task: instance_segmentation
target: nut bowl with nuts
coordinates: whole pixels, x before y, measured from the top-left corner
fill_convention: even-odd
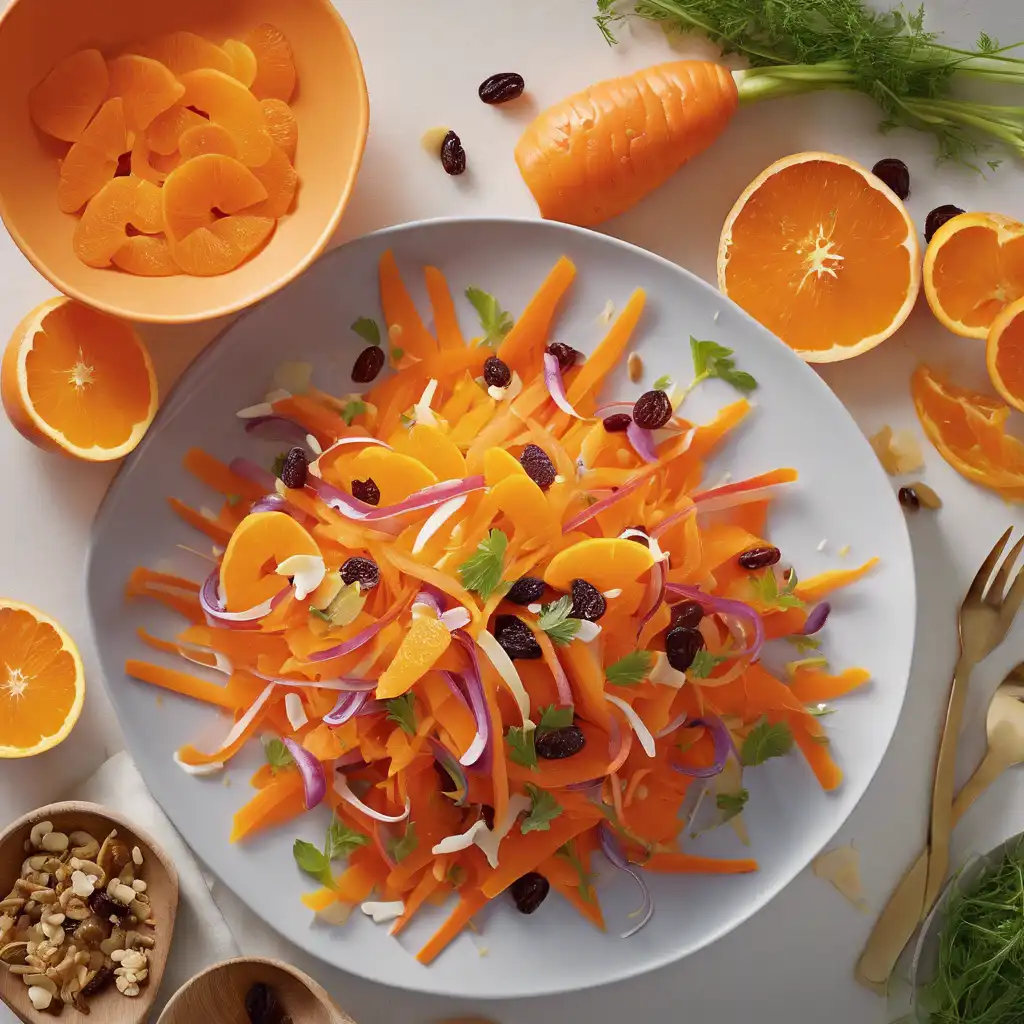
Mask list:
[[[68,802],[45,806],[16,821],[0,835],[0,897],[0,950],[0,997],[22,1021],[34,1024],[61,1016],[67,1021],[86,1014],[96,1024],[142,1024],[155,1000],[172,938],[178,897],[177,871],[149,837],[117,814],[92,803]]]

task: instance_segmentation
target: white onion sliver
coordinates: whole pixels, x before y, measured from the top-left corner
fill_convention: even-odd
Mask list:
[[[471,620],[471,616],[467,609],[461,605],[445,612],[440,616],[440,620],[446,627],[451,632],[464,627],[469,624]]]
[[[176,647],[180,656],[189,662],[230,676],[234,670],[233,664],[226,656],[219,652],[207,651],[200,648],[194,648],[178,643]],[[204,660],[196,654],[208,655],[212,654],[215,659],[213,663]]]
[[[565,390],[560,368],[557,357],[546,351],[543,357],[544,369],[544,380],[551,398],[559,409],[572,417],[583,420],[587,419],[577,412],[569,401]]]
[[[245,731],[268,700],[276,687],[276,683],[269,683],[245,713],[232,727],[218,748],[214,753],[220,753],[229,748]]]
[[[240,419],[255,419],[274,415],[274,409],[269,403],[263,402],[241,409],[236,412],[236,417]]]
[[[440,505],[435,509],[423,524],[417,536],[412,549],[412,554],[416,555],[420,553],[427,543],[440,527],[466,503],[468,495],[460,495]]]
[[[677,690],[681,688],[687,681],[686,675],[670,665],[664,652],[658,651],[655,655],[654,661],[648,677],[651,683],[669,686]]]
[[[344,773],[336,772],[334,780],[334,788],[337,795],[361,812],[374,820],[384,823],[396,823],[405,820],[410,814],[410,804],[407,798],[404,812],[400,815],[394,816],[388,816],[370,807],[361,801],[349,787]]]
[[[484,853],[491,867],[496,869],[499,864],[499,855],[500,843],[512,829],[519,815],[531,809],[532,803],[529,797],[519,794],[515,794],[509,797],[508,809],[504,818],[501,822],[496,823],[494,830],[485,830],[477,835],[476,844]]]
[[[589,620],[581,619],[579,628],[576,634],[576,638],[585,643],[591,643],[601,632],[602,627],[598,624]]]
[[[284,702],[286,715],[293,730],[297,731],[309,722],[301,697],[297,693],[291,692],[285,695]]]
[[[656,562],[661,561],[666,561],[668,557],[667,553],[663,552],[657,540],[654,536],[640,530],[630,528],[620,533],[619,539],[630,539],[635,538],[644,542],[649,548]]]
[[[639,716],[630,705],[620,698],[611,694],[605,694],[606,699],[621,709],[627,718],[647,756],[653,758],[656,752],[654,738]]]
[[[216,762],[197,765],[192,765],[182,761],[177,751],[173,755],[173,761],[177,765],[187,774],[194,777],[199,777],[210,776],[218,773],[223,770],[225,766],[224,762]]]
[[[515,698],[520,710],[524,726],[530,721],[530,698],[512,661],[494,636],[488,630],[483,630],[477,638],[477,644],[485,653]]]

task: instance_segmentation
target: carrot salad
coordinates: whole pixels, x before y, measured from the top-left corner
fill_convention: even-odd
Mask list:
[[[334,397],[302,380],[239,413],[249,434],[294,442],[270,469],[242,457],[226,464],[195,448],[185,455],[185,467],[224,500],[218,512],[169,501],[181,518],[213,541],[216,566],[204,581],[137,568],[127,593],[164,602],[187,622],[172,641],[140,633],[147,644],[227,677],[135,660],[126,665],[129,676],[225,711],[234,721],[215,750],[182,747],[174,758],[190,775],[217,773],[250,742],[262,738],[268,761],[251,779],[255,793],[233,818],[232,843],[290,823],[323,803],[332,813],[323,847],[296,840],[296,866],[321,884],[302,899],[323,921],[340,924],[356,906],[398,935],[424,905],[455,901],[442,927],[416,955],[425,964],[436,958],[488,902],[510,892],[509,905],[530,914],[553,890],[598,929],[606,927],[592,879],[599,856],[631,875],[643,889],[643,911],[625,935],[643,926],[654,911],[645,880],[648,871],[727,874],[756,871],[754,859],[714,860],[684,850],[698,810],[707,828],[731,820],[742,834],[743,774],[773,756],[799,755],[826,791],[841,783],[821,717],[827,703],[868,681],[862,669],[832,675],[818,648],[832,592],[859,579],[873,564],[801,580],[766,537],[768,505],[798,475],[786,467],[712,488],[701,483],[706,460],[752,408],[740,395],[709,423],[691,424],[683,414],[685,395],[707,377],[720,377],[744,394],[757,386],[725,347],[692,339],[695,378],[684,388],[661,378],[634,403],[598,399],[604,379],[623,357],[645,309],[645,292],[635,290],[588,358],[552,338],[558,307],[576,276],[571,260],[560,258],[516,321],[490,295],[470,287],[467,296],[480,315],[482,337],[464,338],[446,278],[433,266],[424,270],[432,317],[423,321],[389,251],[379,261],[383,325],[363,316],[352,327],[367,342],[352,376],[373,384],[362,394]],[[794,656],[781,679],[763,667],[762,648],[786,640]]]

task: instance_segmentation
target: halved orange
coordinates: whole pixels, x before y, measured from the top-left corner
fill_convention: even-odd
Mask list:
[[[250,87],[258,100],[274,98],[289,102],[295,90],[297,76],[291,47],[283,32],[272,24],[265,23],[256,27],[245,37],[244,42],[250,47],[256,58],[258,72]]]
[[[184,104],[193,106],[209,115],[211,121],[221,125],[231,134],[239,152],[239,159],[248,166],[260,166],[270,157],[272,144],[260,103],[249,90],[233,77],[211,69],[202,69],[181,75],[180,80],[185,87]]]
[[[68,736],[78,719],[84,702],[85,686],[84,670],[75,642],[53,619],[33,607],[8,599],[0,598],[0,758],[23,758],[49,750]]]
[[[184,87],[164,64],[150,58],[134,54],[125,54],[107,62],[109,77],[109,96],[121,96],[124,101],[125,118],[130,131],[143,132],[157,116],[178,102],[185,92]]]
[[[106,101],[82,134],[80,139],[72,145],[61,164],[60,177],[57,190],[58,207],[64,212],[72,213],[78,210],[115,176],[120,155],[127,150],[127,132],[122,98],[116,97]]]
[[[1001,396],[1015,408],[1024,412],[1024,297],[1006,306],[995,318],[988,332],[986,346],[986,362],[991,381]]]
[[[7,416],[24,437],[41,447],[65,453],[87,461],[109,461],[123,457],[136,447],[152,421],[158,404],[157,382],[148,352],[130,324],[65,297],[55,297],[28,314],[15,329],[7,345],[0,368],[0,393]],[[3,659],[3,647],[0,643],[0,664]]]
[[[1024,224],[998,214],[988,213],[965,213],[951,219],[936,231],[926,250],[924,265],[924,284],[927,300],[935,316],[952,332],[965,337],[984,338],[997,315],[1009,304],[1024,296]]]
[[[899,328],[912,310],[920,288],[920,253],[914,224],[899,198],[870,171],[843,157],[817,151],[789,156],[771,165],[747,187],[728,215],[721,235],[717,263],[719,288],[809,362],[829,362],[850,358],[877,346]]]
[[[29,110],[32,120],[40,130],[56,138],[70,142],[77,141],[107,95],[109,82],[108,67],[99,50],[89,49],[76,52],[61,60],[29,94]]]

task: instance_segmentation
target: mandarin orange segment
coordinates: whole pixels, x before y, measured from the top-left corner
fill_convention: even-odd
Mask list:
[[[822,362],[848,358],[874,347],[894,332],[910,314],[920,286],[919,251],[914,225],[897,197],[864,168],[843,158],[819,152],[787,157],[768,168],[743,193],[726,220],[718,250],[718,281],[721,290],[810,362]]]
[[[135,183],[135,195],[134,210],[129,224],[144,234],[153,235],[161,233],[164,228],[161,189],[156,185],[144,179],[132,179]]]
[[[153,151],[143,133],[139,133],[136,137],[131,152],[130,162],[131,172],[133,176],[150,182],[157,186],[162,185],[172,171],[180,161],[180,156],[176,153],[163,157]]]
[[[219,124],[206,122],[202,125],[186,130],[179,139],[179,150],[182,160],[188,160],[206,153],[212,153],[237,158],[238,150],[229,132]]]
[[[60,61],[41,82],[30,91],[28,101],[31,118],[40,130],[63,141],[74,142],[78,140],[108,93],[109,77],[107,65],[101,53],[93,48],[74,53]]]
[[[168,176],[162,191],[164,225],[172,242],[180,241],[196,229],[208,226],[214,221],[214,207],[225,214],[232,214],[265,200],[268,194],[266,189],[251,170],[235,159],[219,154],[204,154],[184,162]]]
[[[437,476],[416,458],[383,448],[365,448],[348,462],[344,470],[349,482],[353,479],[363,480],[372,477],[380,492],[380,505],[389,505],[399,503],[416,491],[438,482]]]
[[[243,84],[247,89],[252,86],[258,70],[256,56],[250,47],[245,43],[235,39],[227,39],[223,45],[223,49],[229,56],[232,62],[232,68],[226,71]]]
[[[251,87],[254,95],[260,100],[274,98],[288,102],[294,93],[296,82],[296,71],[291,47],[283,32],[272,24],[265,23],[258,26],[245,37],[245,42],[252,50],[257,60],[257,73]]]
[[[155,117],[146,131],[146,140],[153,151],[162,155],[170,155],[179,149],[180,136],[188,129],[209,124],[208,120],[182,104],[176,104]]]
[[[997,316],[988,333],[986,348],[986,359],[988,371],[993,384],[1005,400],[1020,411],[1024,411],[1024,297],[1010,304]]]
[[[276,99],[265,99],[261,103],[266,122],[267,128],[273,140],[283,151],[290,161],[294,164],[298,140],[298,125],[291,108],[284,101]]]
[[[570,591],[572,579],[585,578],[601,591],[623,588],[638,581],[654,565],[654,557],[646,546],[627,539],[611,538],[596,538],[579,542],[562,550],[550,562],[544,574],[545,581],[555,589]]]
[[[211,68],[230,74],[233,68],[233,62],[223,49],[204,37],[188,31],[174,31],[133,46],[130,51],[150,58],[165,65],[175,76],[203,68]]]
[[[277,223],[271,218],[243,215],[236,215],[218,219],[207,227],[200,227],[180,241],[172,241],[172,256],[181,269],[194,276],[215,276],[234,269],[260,249],[270,237]]]
[[[57,192],[58,207],[65,213],[75,213],[108,182],[115,176],[119,156],[127,149],[127,133],[123,111],[123,101],[118,97],[105,102],[95,117],[83,132],[79,141],[73,144],[62,162]]]
[[[406,692],[429,671],[450,646],[451,633],[440,619],[427,615],[414,620],[392,661],[380,676],[375,696],[380,700],[392,699]]]
[[[126,229],[135,211],[136,193],[135,181],[130,177],[115,177],[100,189],[98,193],[90,199],[75,229],[73,243],[75,253],[86,265],[98,268],[108,266],[114,253],[123,246],[128,237]]]
[[[144,132],[156,116],[177,103],[184,94],[184,87],[164,64],[150,58],[134,54],[125,54],[107,62],[110,79],[108,96],[121,96],[124,100],[125,118],[130,131]]]
[[[259,166],[270,158],[273,143],[267,129],[261,106],[252,93],[233,77],[211,69],[202,69],[182,75],[181,82],[185,87],[184,105],[193,106],[209,115],[211,121],[221,125],[230,133],[238,149],[239,159],[248,166]]]
[[[164,237],[149,235],[136,235],[128,238],[125,244],[112,256],[112,263],[120,269],[139,276],[156,277],[171,276],[180,273],[180,269],[172,257],[169,243]]]
[[[79,716],[84,698],[84,672],[78,651],[70,637],[51,619],[35,609],[6,599],[0,600],[0,758],[16,758],[30,756],[52,748],[69,734]]]
[[[278,218],[288,213],[293,204],[298,184],[298,176],[284,152],[274,144],[270,159],[261,166],[252,168],[252,172],[264,186],[267,192],[267,199],[246,210],[249,214]]]

